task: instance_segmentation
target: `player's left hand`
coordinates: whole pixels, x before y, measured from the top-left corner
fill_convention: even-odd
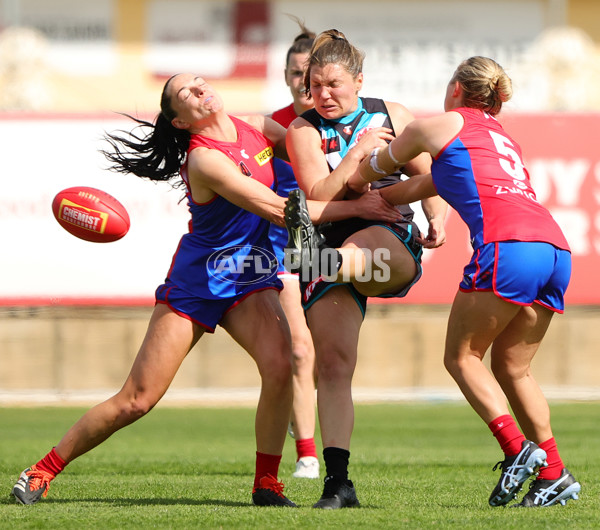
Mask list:
[[[443,219],[434,218],[429,221],[428,233],[426,237],[415,237],[416,241],[421,244],[424,248],[431,249],[441,247],[446,241],[446,233]]]

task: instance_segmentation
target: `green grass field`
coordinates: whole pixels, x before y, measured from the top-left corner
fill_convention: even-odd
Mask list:
[[[99,447],[75,461],[51,485],[49,496],[33,507],[17,505],[9,493],[20,472],[45,454],[84,410],[69,408],[0,408],[0,528],[352,528],[450,528],[547,529],[598,528],[600,524],[600,403],[551,403],[554,431],[564,460],[582,485],[580,500],[562,506],[540,509],[490,508],[486,501],[500,474],[491,470],[501,456],[496,442],[483,423],[468,406],[462,403],[357,405],[350,469],[362,507],[327,512],[310,508],[321,494],[322,481],[292,478],[295,453],[292,439],[287,440],[279,478],[285,482],[287,495],[299,505],[298,509],[252,507],[250,496],[254,467],[253,409],[247,408],[158,408],[137,423],[121,431]]]

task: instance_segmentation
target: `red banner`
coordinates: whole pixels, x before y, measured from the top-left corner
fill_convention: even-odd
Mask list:
[[[47,117],[3,115],[0,119],[0,139],[6,148],[3,170],[5,175],[20,175],[27,159],[27,187],[10,181],[0,197],[0,240],[3,251],[0,257],[0,268],[9,280],[0,285],[0,305],[49,302],[58,304],[75,303],[152,303],[154,289],[164,277],[177,241],[186,228],[189,214],[178,196],[134,178],[125,178],[102,169],[104,162],[98,160],[99,139],[105,131],[123,129],[123,120],[108,121],[97,117]],[[541,203],[547,206],[563,229],[571,246],[573,258],[573,276],[566,296],[568,304],[600,304],[600,285],[595,276],[600,267],[600,153],[596,147],[600,122],[600,114],[566,114],[528,115],[508,113],[500,118],[507,131],[521,145],[534,188]],[[64,231],[52,217],[51,200],[60,189],[76,185],[98,187],[119,198],[129,211],[132,221],[131,230],[122,241],[100,245],[79,240]],[[467,229],[456,213],[450,209],[446,225],[448,243],[439,249],[424,252],[424,275],[405,299],[372,300],[376,303],[450,304],[471,254]],[[29,144],[17,141],[34,128],[43,139],[43,151],[39,157],[31,158]],[[135,264],[142,260],[145,264],[133,275],[120,264]],[[65,143],[69,144],[70,164],[63,164]],[[39,271],[39,259],[44,262],[43,275]]]
[[[235,35],[235,45],[236,51],[234,67],[229,78],[265,78],[267,74],[267,64],[269,40],[269,24],[270,6],[268,2],[260,1],[237,1],[235,5],[234,13]]]

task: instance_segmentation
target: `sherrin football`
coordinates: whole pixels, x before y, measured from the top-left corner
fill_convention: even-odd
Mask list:
[[[130,226],[130,221],[128,213],[122,204],[111,195],[103,191],[89,187],[78,186],[62,190],[56,195],[52,203],[53,214],[60,225],[71,234],[83,240],[100,243],[112,242],[120,239],[127,234]]]

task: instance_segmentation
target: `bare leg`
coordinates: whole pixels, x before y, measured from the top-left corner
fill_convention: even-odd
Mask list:
[[[554,313],[538,304],[528,307],[523,307],[516,316],[494,342],[491,355],[491,368],[508,399],[519,424],[527,438],[539,444],[552,437],[549,408],[546,400],[538,384],[531,373],[530,364],[548,328]]]
[[[118,430],[132,423],[150,411],[165,393],[184,358],[204,332],[190,321],[175,314],[165,304],[157,304],[152,315],[146,335],[125,384],[117,394],[86,412],[67,432],[56,447],[56,451],[63,460],[69,462],[100,444]]]
[[[446,341],[444,362],[447,369],[457,383],[465,397],[486,424],[499,416],[509,413],[505,395],[497,381],[483,364],[482,360],[487,350],[495,339],[500,334],[519,311],[521,307],[502,300],[490,292],[463,293],[457,292],[449,318]]]
[[[345,287],[334,287],[309,309],[308,314],[309,326],[314,337],[318,371],[317,396],[321,434],[324,447],[336,447],[349,450],[354,423],[354,412],[351,389],[352,379],[357,359],[357,350],[359,330],[362,323],[362,315],[355,301]],[[335,321],[331,321],[334,314]]]
[[[311,334],[308,328],[300,301],[300,293],[298,281],[294,279],[284,280],[284,288],[280,295],[280,300],[290,327],[292,344],[293,366],[293,409],[292,416],[294,427],[294,431],[296,439],[314,438],[315,428],[315,353]]]
[[[261,391],[255,421],[257,448],[259,452],[274,455],[281,455],[283,448],[292,405],[291,342],[289,328],[275,290],[265,290],[253,294],[227,313],[221,324],[227,331],[252,357],[256,363],[262,380]]]
[[[385,228],[378,226],[372,226],[350,236],[339,250],[343,258],[342,266],[338,275],[338,281],[346,282],[351,281],[358,291],[365,296],[377,296],[382,294],[398,292],[413,280],[417,273],[417,266],[413,257],[403,244],[395,235]],[[367,249],[366,255],[362,249]]]

